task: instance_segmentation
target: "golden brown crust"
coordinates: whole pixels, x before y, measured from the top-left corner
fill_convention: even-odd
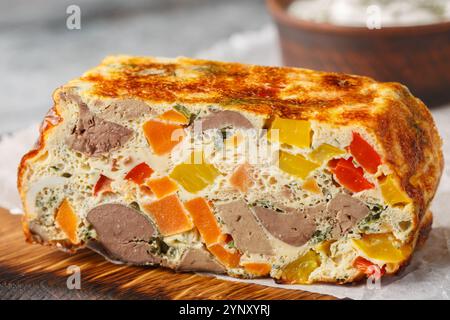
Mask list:
[[[416,242],[416,247],[420,247],[423,246],[428,238],[430,232],[432,228],[433,219],[433,215],[431,211],[427,211],[427,212],[423,217],[420,224]]]
[[[25,203],[25,195],[23,191],[23,181],[25,177],[28,161],[32,159],[40,153],[45,147],[46,140],[51,129],[58,125],[62,120],[55,106],[56,102],[55,100],[55,105],[50,109],[41,124],[39,131],[40,131],[40,135],[33,149],[23,156],[19,165],[18,170],[18,174],[17,185],[22,202]],[[38,243],[45,244],[41,237],[32,233],[29,227],[28,222],[28,213],[25,209],[25,213],[23,216],[21,221],[23,230],[25,235],[26,241],[30,243]],[[63,247],[69,249],[66,243],[62,243]]]
[[[415,250],[419,247],[423,245],[426,241],[431,230],[433,220],[433,216],[432,212],[428,210],[425,214],[420,221],[418,228],[414,236],[412,244],[414,249],[412,253],[407,260],[403,261],[398,268],[398,269],[387,275],[396,275],[402,272],[410,263],[413,257]]]
[[[155,58],[133,57],[109,57],[98,67],[86,73],[80,80],[68,84],[76,85],[87,82],[93,86],[87,93],[94,96],[114,98],[132,97],[148,101],[165,103],[208,104],[215,103],[228,107],[270,116],[276,114],[289,118],[310,118],[319,108],[321,112],[320,118],[324,120],[332,118],[334,111],[347,104],[350,117],[360,117],[361,107],[350,108],[351,105],[371,103],[376,96],[376,88],[369,88],[375,81],[369,78],[342,74],[319,72],[304,69],[281,67],[268,67],[192,59],[182,57],[172,60],[159,60]]]
[[[378,115],[377,120],[374,124],[374,130],[385,151],[384,159],[396,173],[400,180],[403,187],[414,200],[419,220],[424,215],[434,195],[442,173],[444,163],[442,152],[442,143],[430,112],[420,100],[413,97],[405,87],[396,83],[388,84],[396,89],[397,99],[387,98],[388,111]]]

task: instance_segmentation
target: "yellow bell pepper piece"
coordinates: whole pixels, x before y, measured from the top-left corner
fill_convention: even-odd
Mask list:
[[[179,164],[173,170],[169,175],[173,179],[179,183],[185,190],[191,193],[196,193],[202,190],[209,185],[213,183],[216,177],[220,174],[218,170],[211,164],[205,162],[202,152],[198,153],[193,152],[191,156],[191,161]]]
[[[284,281],[291,283],[304,284],[310,283],[309,278],[310,274],[321,265],[320,255],[313,250],[309,250],[308,252],[294,261],[290,263],[283,269],[281,277]]]
[[[317,163],[322,164],[335,157],[339,155],[345,154],[345,151],[341,149],[331,145],[324,143],[326,144],[321,144],[320,146],[315,149],[308,155],[309,159]]]
[[[331,245],[336,241],[330,240],[325,240],[315,246],[315,249],[317,252],[325,254],[327,256],[331,256]]]
[[[401,247],[394,246],[398,242],[393,235],[384,233],[385,234],[368,234],[364,235],[361,239],[352,239],[353,245],[364,254],[369,258],[379,260],[388,263],[398,263],[403,261],[408,258],[411,253],[411,248],[408,244]]]
[[[277,140],[281,143],[283,143],[301,148],[309,148],[311,144],[311,140],[312,134],[311,126],[309,122],[304,120],[300,120],[284,119],[276,117],[272,123],[270,129],[268,133],[268,139],[273,142]]]
[[[402,191],[393,177],[390,175],[380,182],[381,191],[385,201],[391,206],[408,204],[412,201],[406,193],[406,192]]]
[[[314,162],[309,161],[303,156],[299,154],[295,155],[284,151],[280,151],[279,158],[279,165],[280,169],[288,173],[298,177],[302,179],[306,179],[310,172],[311,172],[320,166],[320,165]]]

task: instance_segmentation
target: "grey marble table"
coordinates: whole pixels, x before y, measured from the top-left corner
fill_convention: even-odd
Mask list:
[[[219,40],[244,30],[255,30],[270,21],[263,0],[139,0],[135,1],[101,0],[96,1],[88,0],[0,0],[0,135],[19,129],[41,119],[52,103],[51,94],[56,87],[75,77],[96,64],[106,55],[117,54],[170,56],[184,55],[189,56],[209,47]],[[81,30],[69,30],[66,26],[67,15],[66,10],[70,4],[77,4],[81,10]]]

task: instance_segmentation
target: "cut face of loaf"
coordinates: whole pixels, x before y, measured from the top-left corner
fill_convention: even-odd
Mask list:
[[[23,158],[19,171],[19,189],[25,210],[24,227],[28,240],[48,244],[71,250],[87,246],[113,261],[138,265],[159,265],[182,271],[204,271],[242,277],[272,277],[282,283],[351,282],[366,277],[394,273],[409,260],[419,238],[430,225],[432,217],[427,211],[439,181],[443,164],[440,139],[428,109],[404,87],[394,83],[378,83],[368,78],[298,69],[263,67],[187,59],[161,59],[118,56],[107,58],[100,66],[60,88],[54,94],[55,105],[44,121],[38,146]]]

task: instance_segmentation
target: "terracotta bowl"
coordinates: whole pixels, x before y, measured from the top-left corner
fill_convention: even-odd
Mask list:
[[[419,97],[429,105],[435,105],[450,102],[450,22],[420,26],[390,27],[372,30],[364,27],[351,27],[312,22],[296,18],[287,13],[286,9],[293,0],[267,0],[267,6],[278,28],[283,61],[285,65],[321,70],[349,73],[369,76],[381,81],[395,81],[405,84],[415,96]]]

